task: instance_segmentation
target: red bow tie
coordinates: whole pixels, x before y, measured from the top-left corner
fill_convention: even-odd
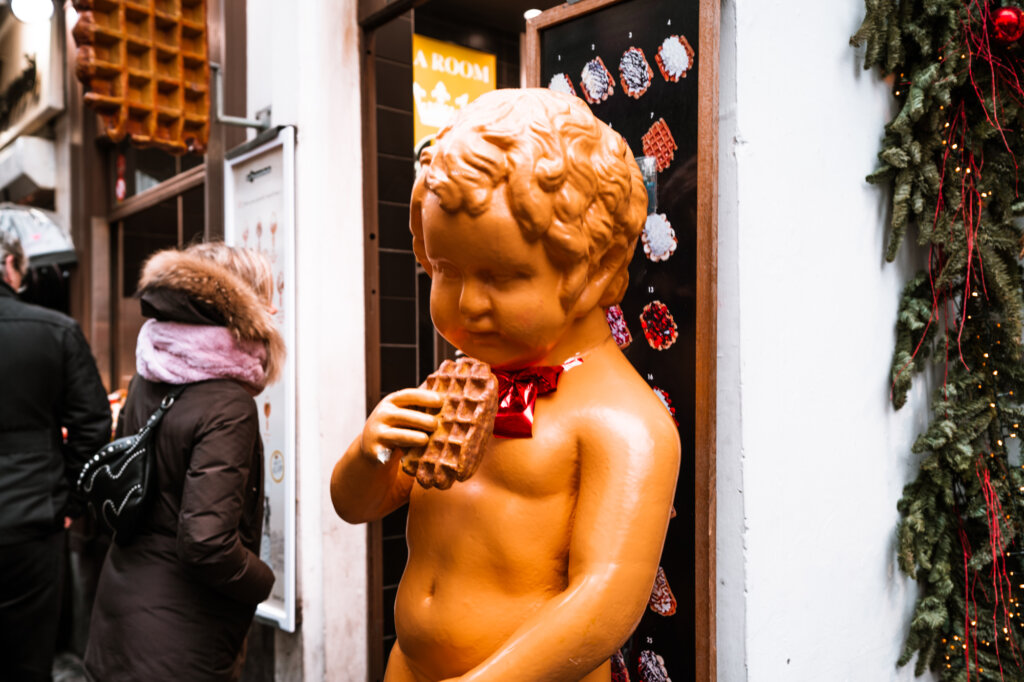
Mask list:
[[[513,438],[531,438],[534,419],[533,408],[537,397],[556,391],[559,377],[563,370],[563,366],[535,366],[519,370],[508,371],[493,369],[499,383],[499,406],[494,425],[494,435],[498,437]]]

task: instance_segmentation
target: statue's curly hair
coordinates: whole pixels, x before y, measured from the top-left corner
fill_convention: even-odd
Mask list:
[[[605,307],[620,301],[628,283],[627,269],[646,216],[647,196],[642,176],[629,147],[619,134],[594,116],[582,99],[544,89],[500,89],[482,96],[464,108],[421,155],[421,170],[413,189],[410,222],[416,256],[428,273],[432,271],[425,255],[421,206],[428,190],[436,195],[443,209],[451,214],[462,210],[475,217],[488,209],[493,191],[503,186],[509,208],[528,242],[541,238],[551,261],[569,275],[566,290],[561,293],[563,306],[575,299],[590,276],[599,270],[615,272],[598,304]]]

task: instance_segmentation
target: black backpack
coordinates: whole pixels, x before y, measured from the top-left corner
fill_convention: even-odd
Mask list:
[[[153,435],[163,416],[185,389],[184,385],[176,387],[166,394],[158,408],[136,434],[119,438],[106,445],[84,464],[76,483],[76,491],[100,527],[113,535],[116,542],[121,545],[130,543],[137,533],[147,512],[151,495],[153,466],[151,453]]]

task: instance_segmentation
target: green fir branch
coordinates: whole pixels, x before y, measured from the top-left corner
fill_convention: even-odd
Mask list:
[[[916,675],[932,669],[943,682],[1024,680],[1024,631],[1019,616],[1023,567],[1024,477],[1018,456],[1008,443],[1023,437],[1024,351],[1024,273],[1018,260],[1022,231],[1014,219],[1024,214],[1024,177],[1018,161],[1024,162],[1024,97],[999,94],[1008,84],[999,81],[993,98],[992,70],[969,51],[965,21],[975,36],[986,30],[981,4],[959,0],[866,0],[865,20],[850,42],[864,46],[864,66],[890,78],[899,109],[882,134],[878,166],[867,181],[889,188],[892,211],[885,257],[892,262],[912,233],[917,247],[926,249],[928,268],[907,282],[900,299],[891,369],[891,400],[897,409],[905,404],[914,375],[934,363],[943,378],[931,401],[932,420],[911,446],[920,468],[898,502],[897,559],[901,570],[919,583],[918,596],[898,665],[915,660]],[[998,601],[992,577],[1011,580],[1013,605]],[[1002,56],[1024,82],[1023,45]],[[986,478],[1003,511],[996,519],[982,486]],[[1007,632],[1001,632],[1007,605],[1013,616]],[[966,170],[970,159],[976,160],[969,177]]]

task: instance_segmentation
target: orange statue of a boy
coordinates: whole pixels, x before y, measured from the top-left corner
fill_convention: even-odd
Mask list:
[[[488,681],[609,682],[611,657],[638,624],[649,598],[668,525],[679,464],[679,439],[668,412],[620,351],[611,335],[602,309],[619,301],[628,283],[627,268],[645,218],[647,195],[632,153],[620,136],[595,117],[580,99],[540,89],[494,91],[465,107],[425,153],[412,196],[411,225],[415,255],[432,278],[431,311],[436,329],[457,348],[501,371],[554,367],[544,375],[557,386],[538,389],[533,406],[510,418],[528,431],[489,437],[476,474],[446,490],[424,489],[405,473],[390,449],[425,445],[437,419],[422,410],[441,406],[438,393],[410,387],[385,397],[334,468],[330,494],[339,516],[352,523],[375,520],[408,503],[408,562],[397,592],[395,611],[397,638],[388,662],[385,682]]]

